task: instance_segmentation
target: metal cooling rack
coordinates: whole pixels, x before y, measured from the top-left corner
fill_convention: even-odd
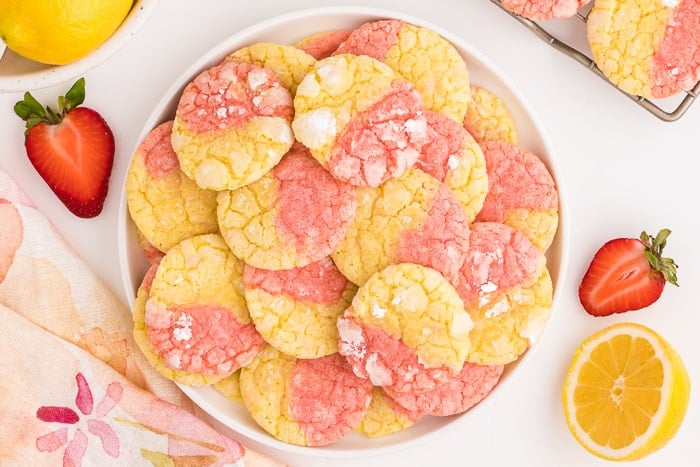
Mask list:
[[[538,23],[511,12],[501,5],[500,0],[490,0],[497,6],[551,46],[578,62],[623,94],[634,101],[640,106],[661,120],[668,122],[676,121],[685,114],[700,92],[700,82],[696,83],[693,89],[667,99],[651,100],[624,92],[606,78],[589,55],[588,51],[584,52],[570,44],[556,37]],[[588,6],[581,9],[575,17],[565,21],[574,21],[577,27],[585,31],[585,24],[593,2],[590,2]],[[561,20],[547,20],[551,21],[563,21]],[[540,22],[546,25],[547,22]]]

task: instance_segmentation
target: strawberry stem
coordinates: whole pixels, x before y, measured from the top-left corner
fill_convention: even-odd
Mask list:
[[[666,258],[662,256],[663,250],[666,245],[667,239],[671,232],[669,229],[661,229],[655,237],[648,234],[644,231],[640,234],[640,239],[646,248],[645,255],[653,269],[660,272],[663,276],[665,280],[673,285],[678,286],[677,277],[677,265],[672,258]]]
[[[43,107],[29,92],[25,92],[22,101],[18,101],[14,106],[14,111],[26,124],[25,136],[30,129],[40,123],[44,122],[51,125],[60,123],[66,114],[76,107],[83,103],[85,96],[85,79],[80,77],[72,86],[64,96],[59,96],[58,101],[58,111],[53,110],[50,106]]]

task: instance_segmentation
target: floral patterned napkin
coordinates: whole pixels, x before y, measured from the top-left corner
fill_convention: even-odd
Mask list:
[[[151,368],[133,340],[131,314],[87,267],[46,218],[7,174],[0,168],[0,339],[3,357],[0,369],[0,422],[0,465],[121,465],[172,466],[227,465],[239,467],[272,466],[282,465],[219,433],[195,415],[195,406],[175,385]]]

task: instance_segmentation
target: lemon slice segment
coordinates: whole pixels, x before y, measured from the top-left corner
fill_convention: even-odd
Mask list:
[[[634,323],[618,323],[600,330],[582,342],[575,352],[564,382],[562,395],[566,422],[575,439],[592,454],[610,460],[632,460],[644,457],[661,448],[676,434],[686,413],[690,392],[690,378],[680,356],[663,337],[648,327]]]

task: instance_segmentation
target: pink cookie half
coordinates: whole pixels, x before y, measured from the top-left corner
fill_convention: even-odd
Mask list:
[[[459,373],[433,389],[423,392],[400,392],[394,391],[390,388],[385,388],[388,395],[399,404],[408,410],[417,411],[426,415],[447,416],[459,414],[468,410],[480,402],[489,395],[500,379],[504,369],[503,365],[479,365],[467,362]]]
[[[298,359],[282,353],[268,345],[250,364],[240,371],[240,388],[244,403],[257,423],[275,438],[288,443],[305,446],[322,446],[334,443],[352,431],[360,422],[370,403],[372,387],[369,382],[354,375],[347,361],[337,353],[314,359]]]
[[[501,0],[501,4],[509,10],[524,17],[534,20],[542,20],[568,18],[575,16],[579,8],[587,4],[591,0]]]
[[[374,385],[389,389],[393,394],[408,393],[418,393],[433,389],[439,385],[445,383],[456,374],[455,370],[445,365],[432,367],[428,367],[422,363],[418,355],[399,338],[390,334],[380,327],[367,324],[356,318],[345,314],[338,319],[340,353],[345,356],[352,366],[354,371],[359,377],[368,379]]]
[[[296,43],[296,47],[301,49],[316,59],[320,60],[331,56],[343,42],[347,39],[352,31],[341,29],[321,32],[304,38]]]

